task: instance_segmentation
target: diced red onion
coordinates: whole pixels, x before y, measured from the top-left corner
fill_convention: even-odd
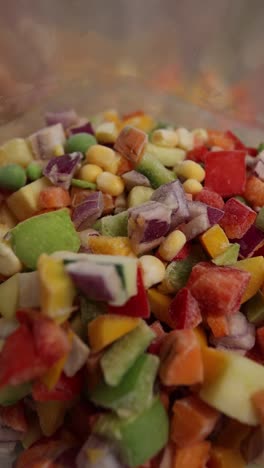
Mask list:
[[[214,346],[229,349],[238,350],[242,350],[247,351],[254,347],[255,341],[255,329],[254,325],[249,323],[244,315],[240,312],[227,316],[229,332],[229,335],[221,338],[210,337],[210,341]]]
[[[91,123],[89,122],[87,122],[82,125],[78,126],[75,126],[69,129],[69,134],[72,135],[82,133],[87,133],[93,135],[95,135],[95,133]]]
[[[89,227],[100,217],[102,213],[104,208],[104,204],[103,195],[101,191],[97,191],[89,194],[82,203],[76,206],[73,211],[72,215],[72,219],[76,229],[80,230],[84,230]]]
[[[136,254],[144,253],[158,246],[162,241],[167,232],[169,231],[171,218],[171,209],[161,203],[154,201],[149,201],[137,207],[128,210],[128,237],[130,238],[133,249]]]
[[[254,225],[252,225],[244,235],[241,239],[233,239],[234,241],[240,245],[240,247],[239,254],[244,258],[252,257],[256,251],[264,245],[264,232],[259,229]]]
[[[14,429],[4,426],[1,425],[1,418],[0,420],[0,442],[15,442],[21,440],[22,434],[21,432],[13,430]]]
[[[258,161],[254,169],[254,173],[257,175],[260,180],[264,181],[264,162],[260,161]]]
[[[4,442],[0,441],[0,456],[8,456],[8,461],[9,463],[10,459],[9,457],[14,453],[17,443],[17,441],[8,441]],[[10,467],[12,466],[8,463],[7,467],[11,466]],[[2,465],[2,468],[5,466],[7,465]]]
[[[60,145],[64,145],[65,141],[65,135],[64,130],[61,123],[54,125],[41,129],[28,137],[28,141],[31,147],[33,153],[36,159],[41,159],[45,160],[50,159],[53,155],[55,146]]]
[[[189,201],[188,203],[188,207],[190,215],[190,218],[193,219],[203,214],[207,214],[207,205],[204,203],[197,201]]]
[[[79,117],[74,109],[71,109],[62,111],[54,112],[46,112],[45,116],[46,124],[49,125],[53,125],[59,123],[61,123],[65,130],[66,129],[74,125],[78,122]]]
[[[74,333],[72,341],[71,349],[64,366],[64,371],[67,376],[70,377],[74,376],[83,366],[86,362],[90,351],[87,345]]]
[[[91,435],[85,444],[84,444],[79,453],[76,462],[77,468],[125,468],[123,464],[119,461],[115,453],[113,444],[109,441],[102,439],[95,435]],[[102,457],[99,456],[94,459],[88,457],[89,449],[94,450],[98,450]]]
[[[109,302],[115,302],[122,293],[123,291],[123,287],[119,276],[116,269],[113,265],[100,265],[87,261],[76,261],[66,265],[66,269],[76,286],[89,298],[95,300]]]
[[[224,215],[224,211],[214,207],[207,205],[207,213],[210,224],[212,226],[218,223],[223,216]]]
[[[190,215],[189,211],[188,204],[184,190],[179,180],[176,180],[172,182],[161,186],[155,190],[151,197],[151,200],[156,201],[165,205],[172,210],[170,230],[174,230],[178,225],[184,222],[188,219]]]
[[[55,185],[67,189],[70,187],[72,178],[73,178],[75,172],[79,166],[82,159],[82,154],[79,152],[75,152],[70,154],[66,154],[58,157],[54,157],[50,160],[45,168],[44,167],[43,174]]]
[[[189,240],[193,239],[207,230],[210,226],[210,224],[207,213],[205,213],[197,216],[190,221],[186,224],[185,225],[181,225],[181,230],[185,235],[187,239],[188,240]]]
[[[123,179],[127,190],[130,191],[133,187],[138,186],[150,187],[151,186],[148,178],[138,172],[134,170],[132,170],[122,175],[122,179]]]

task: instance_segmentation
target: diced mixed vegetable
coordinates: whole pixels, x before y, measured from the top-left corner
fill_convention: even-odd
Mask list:
[[[234,133],[200,128],[191,131],[171,125],[161,125],[142,111],[123,116],[114,111],[107,111],[89,120],[70,110],[46,113],[46,126],[25,139],[15,138],[0,146],[0,453],[11,454],[18,449],[17,468],[242,468],[253,462],[264,467],[264,154],[261,144],[249,149]]]

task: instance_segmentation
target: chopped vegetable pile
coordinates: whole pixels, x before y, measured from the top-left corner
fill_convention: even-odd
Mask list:
[[[205,129],[189,130],[159,123],[143,112],[136,112],[122,117],[114,111],[108,111],[89,120],[71,110],[46,114],[46,127],[25,138],[15,138],[0,146],[0,433],[1,453],[11,454],[20,447],[15,468],[243,468],[253,461],[264,467],[264,152],[261,148],[249,148],[232,133]]]

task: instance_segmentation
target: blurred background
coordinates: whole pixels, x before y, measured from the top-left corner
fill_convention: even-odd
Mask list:
[[[250,129],[261,132],[264,127],[264,95],[262,91],[262,77],[264,70],[263,37],[264,0],[204,0],[200,2],[195,0],[10,0],[2,5],[0,22],[0,122],[8,135],[10,124],[19,124],[22,133],[24,126],[39,125],[37,118],[37,109],[75,106],[78,110],[89,114],[111,107],[126,111],[143,108],[159,116],[176,119],[178,123],[199,126],[199,118],[207,124]]]

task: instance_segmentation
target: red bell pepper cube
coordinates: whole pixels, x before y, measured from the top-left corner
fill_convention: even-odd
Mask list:
[[[0,409],[0,417],[1,423],[5,426],[9,427],[16,431],[25,432],[28,430],[28,423],[26,418],[25,409],[24,403],[21,401],[14,405],[5,407],[1,406]]]
[[[248,154],[253,157],[257,156],[258,152],[257,148],[249,147],[246,148]]]
[[[209,150],[208,150],[207,146],[203,145],[199,146],[198,146],[191,150],[187,152],[186,159],[192,160],[199,163],[204,163],[205,161],[206,156]]]
[[[203,188],[195,197],[195,201],[199,201],[204,203],[208,205],[219,209],[223,209],[224,207],[224,201],[222,197],[217,193],[206,188]]]
[[[224,215],[219,222],[220,225],[224,230],[226,234],[229,239],[241,239],[253,224],[255,221],[257,215],[255,211],[238,200],[234,198],[230,198],[225,205],[224,211]]]
[[[243,295],[251,276],[250,273],[230,267],[217,267],[205,262],[201,262],[194,266],[190,276],[186,285],[190,290],[192,294],[198,302],[201,309],[201,312],[207,315],[229,315],[237,312],[239,309]]]
[[[230,131],[226,131],[225,134],[225,135],[233,141],[234,145],[234,149],[237,150],[241,150],[246,151],[247,149],[245,145],[242,142],[234,133]]]
[[[63,372],[61,375],[57,383],[54,388],[50,390],[46,387],[44,383],[39,380],[35,381],[32,390],[32,394],[33,398],[37,401],[68,401],[73,399],[80,394],[83,382],[84,376],[82,369],[72,377],[67,377]]]
[[[7,385],[14,385],[29,381],[38,377],[44,373],[57,361],[68,353],[70,349],[70,344],[66,332],[58,325],[48,318],[43,316],[38,312],[29,313],[26,311],[20,311],[17,315],[18,320],[22,323],[7,339],[0,354],[0,387]]]
[[[246,184],[246,166],[245,162],[246,152],[242,151],[238,151],[217,151],[208,153],[205,162],[205,187],[215,192],[224,197],[230,197],[234,195],[240,195],[244,192]]]
[[[185,288],[180,289],[170,304],[169,313],[175,325],[174,327],[175,329],[194,328],[202,322],[202,318],[199,305],[197,301],[192,294],[188,288],[184,287]]]
[[[260,351],[261,351],[262,356],[264,357],[264,327],[262,327],[257,329],[256,334],[257,343]]]
[[[181,260],[185,259],[187,257],[191,254],[192,246],[190,242],[187,242],[174,258],[173,257],[172,261]]]
[[[108,313],[128,316],[135,317],[148,318],[150,315],[150,309],[147,296],[147,293],[144,286],[143,280],[143,276],[141,268],[138,268],[137,273],[137,294],[129,299],[124,305],[120,306],[114,306],[108,305]]]

